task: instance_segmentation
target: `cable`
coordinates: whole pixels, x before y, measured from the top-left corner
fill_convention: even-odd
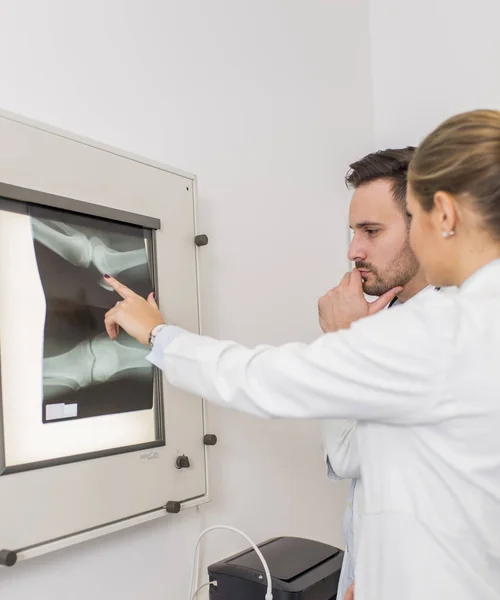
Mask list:
[[[197,582],[199,582],[202,575],[202,569],[201,565],[203,564],[204,554],[204,548],[200,547],[198,558],[198,563],[196,572]],[[198,520],[197,527],[197,532],[198,534],[203,531],[206,527],[203,517],[200,505],[197,505],[196,508]]]
[[[196,598],[199,592],[206,587],[212,585],[215,587],[217,586],[217,582],[215,581],[210,581],[200,586],[193,595],[191,600],[196,600]]]
[[[198,551],[201,540],[208,532],[218,529],[228,530],[234,532],[245,538],[250,545],[251,545],[261,561],[266,575],[267,585],[266,595],[264,600],[273,600],[271,575],[266,561],[260,550],[257,546],[246,534],[239,530],[229,526],[217,525],[205,529],[199,536],[195,548],[192,568],[190,580],[191,584],[188,600],[192,600],[192,590],[198,588]]]
[[[239,530],[230,526],[216,525],[206,529],[200,534],[196,543],[194,554],[190,580],[190,586],[188,600],[193,600],[193,589],[198,590],[198,570],[199,566],[198,561],[198,551],[201,540],[208,532],[218,529],[228,530],[238,534],[247,540],[247,542],[251,545],[261,561],[266,575],[267,585],[267,590],[264,600],[273,600],[271,575],[266,561],[260,550],[257,546],[246,534]]]

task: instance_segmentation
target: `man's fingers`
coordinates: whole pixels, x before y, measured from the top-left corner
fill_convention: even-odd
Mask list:
[[[371,315],[376,313],[385,308],[403,289],[402,287],[397,287],[390,290],[381,296],[373,302],[369,304],[369,314]]]
[[[362,277],[360,272],[355,268],[352,271],[350,279],[350,285],[360,289],[362,290],[362,284],[363,282]]]
[[[354,600],[354,582],[348,589],[345,596],[345,600]]]
[[[351,271],[350,273],[349,271],[345,273],[340,282],[337,286],[329,290],[322,298],[327,298],[329,294],[330,295],[337,290],[344,288],[344,289],[350,285],[351,279]]]
[[[350,282],[351,278],[351,272],[346,272],[341,281],[338,287],[343,286],[348,286]]]
[[[137,296],[137,294],[126,286],[124,285],[114,278],[108,275],[103,275],[106,281],[121,297],[125,299],[130,298]]]

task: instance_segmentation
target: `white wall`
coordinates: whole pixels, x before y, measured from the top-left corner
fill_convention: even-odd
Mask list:
[[[345,268],[347,193],[342,182],[347,163],[373,148],[367,0],[336,2],[289,0],[79,0],[4,0],[0,7],[0,107],[7,109],[190,171],[199,175],[199,226],[212,240],[201,258],[204,332],[248,343],[309,340],[318,334],[315,299],[338,280]],[[259,541],[274,535],[302,535],[341,545],[340,524],[346,490],[326,483],[315,423],[261,422],[228,411],[209,409],[210,428],[219,435],[219,444],[211,450],[212,503],[197,512],[188,512],[0,571],[1,600],[84,600],[185,599],[192,548],[200,528],[217,522],[239,527]],[[247,545],[225,533],[214,533],[206,542],[205,565]]]
[[[480,108],[500,108],[500,79],[499,74],[500,40],[498,25],[500,21],[500,3],[496,0],[476,0],[472,2],[452,0],[419,0],[415,3],[398,0],[370,0],[371,54],[374,91],[375,146],[382,147],[392,145],[399,146],[418,142],[444,119],[458,112]]]

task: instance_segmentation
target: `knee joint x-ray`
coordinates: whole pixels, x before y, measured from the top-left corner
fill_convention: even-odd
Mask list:
[[[5,201],[0,207],[0,361],[2,379],[1,398],[4,418],[18,414],[9,429],[4,431],[5,466],[61,459],[60,439],[69,437],[70,443],[65,442],[64,457],[111,450],[139,444],[158,443],[161,437],[158,415],[161,405],[159,374],[146,359],[147,349],[122,331],[116,341],[111,341],[104,331],[104,315],[120,298],[106,283],[103,274],[114,275],[144,297],[155,288],[154,232],[143,227],[36,205],[19,204],[12,211],[12,203]],[[85,422],[93,418],[92,430]]]
[[[147,249],[148,240],[142,228],[76,215],[58,215],[48,208],[32,207],[29,211],[37,267],[46,305],[44,336],[43,371],[44,421],[60,418],[80,418],[152,408],[153,392],[153,368],[145,359],[147,350],[124,333],[113,343],[103,330],[104,315],[119,298],[102,277],[106,273],[120,277],[125,284],[146,296],[153,288]],[[53,405],[71,405],[70,410],[54,410]]]

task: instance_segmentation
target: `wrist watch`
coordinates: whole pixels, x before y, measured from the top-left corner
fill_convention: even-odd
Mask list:
[[[167,326],[167,324],[165,323],[161,323],[153,328],[150,333],[148,340],[148,344],[151,349],[153,348],[155,340],[156,337],[161,330]]]

